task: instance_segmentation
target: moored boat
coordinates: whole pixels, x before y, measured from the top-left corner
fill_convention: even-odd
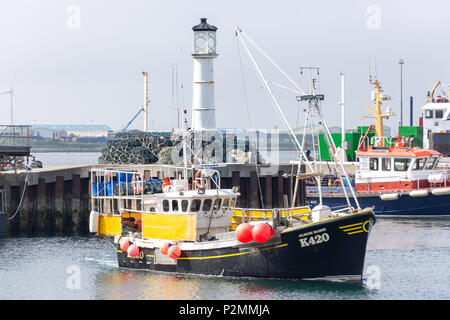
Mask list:
[[[377,106],[374,112],[376,120],[375,135],[371,140],[367,139],[368,133],[373,127],[371,126],[361,141],[356,154],[358,161],[358,167],[353,181],[344,181],[337,179],[332,186],[325,185],[321,186],[323,202],[330,207],[337,207],[347,204],[343,192],[350,184],[354,186],[362,206],[373,206],[375,214],[379,215],[420,216],[450,216],[450,170],[437,168],[442,155],[438,151],[424,149],[412,146],[412,141],[408,138],[399,136],[395,138],[385,138],[382,133],[383,123],[383,118],[388,116],[382,114],[380,109],[383,99],[380,94],[380,86],[378,80],[374,80],[376,91],[375,101]],[[318,203],[317,186],[311,185],[307,187],[307,203],[313,205]]]

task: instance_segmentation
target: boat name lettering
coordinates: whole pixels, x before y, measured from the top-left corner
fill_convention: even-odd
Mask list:
[[[321,233],[326,231],[326,228],[323,228],[319,229],[305,233],[301,234],[299,234],[299,238],[305,237],[308,236],[315,234]]]
[[[322,243],[327,242],[329,239],[330,238],[328,233],[324,232],[325,233],[313,235],[309,237],[303,237],[299,239],[299,240],[301,247],[307,247],[312,245],[316,245]]]

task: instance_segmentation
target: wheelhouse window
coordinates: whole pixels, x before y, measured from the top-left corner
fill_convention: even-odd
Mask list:
[[[191,207],[191,211],[194,212],[198,212],[200,210],[201,200],[199,199],[194,199],[193,201],[192,199]]]
[[[413,166],[413,170],[422,170],[424,167],[426,160],[426,158],[417,158],[415,161],[414,165]]]
[[[215,199],[213,207],[213,210],[219,210],[222,202],[222,199],[218,198],[220,199]]]
[[[395,158],[394,161],[394,170],[397,171],[407,171],[411,161],[411,159],[403,158]]]
[[[209,211],[211,209],[212,201],[211,199],[205,199],[203,203],[202,210],[203,211]]]
[[[391,158],[382,158],[382,170],[385,171],[391,171]]]
[[[228,208],[230,200],[229,198],[225,198],[223,201],[223,203],[222,207],[223,211],[226,211]]]
[[[163,203],[163,210],[164,212],[168,212],[170,210],[169,205],[169,201],[167,200],[163,200],[162,205]]]
[[[433,118],[433,110],[426,110],[425,113],[425,118]]]
[[[430,158],[426,164],[426,169],[430,170],[434,168],[438,160],[439,159],[435,157],[431,157],[433,158]]]
[[[181,206],[182,212],[186,212],[188,208],[188,204],[189,204],[188,200],[182,200],[181,202]]]
[[[178,200],[172,200],[172,211],[177,211],[179,210],[178,205]]]
[[[370,170],[374,171],[378,171],[379,166],[378,165],[378,158],[370,158],[369,162],[369,166]]]
[[[442,119],[443,117],[444,111],[442,110],[436,110],[435,113],[435,118],[438,119]]]

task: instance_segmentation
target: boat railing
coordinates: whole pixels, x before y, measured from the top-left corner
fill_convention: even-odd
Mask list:
[[[310,207],[306,206],[298,206],[300,207],[286,208],[263,209],[247,208],[234,208],[233,212],[231,229],[235,229],[240,223],[255,221],[267,221],[271,220],[274,215],[274,211],[277,210],[281,213],[281,217],[290,217],[302,219],[307,219],[310,215],[311,211]]]

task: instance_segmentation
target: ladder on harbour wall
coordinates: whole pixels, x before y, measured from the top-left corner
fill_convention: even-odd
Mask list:
[[[0,189],[0,234],[6,233],[7,231],[7,222],[6,213],[7,203],[6,190]]]

